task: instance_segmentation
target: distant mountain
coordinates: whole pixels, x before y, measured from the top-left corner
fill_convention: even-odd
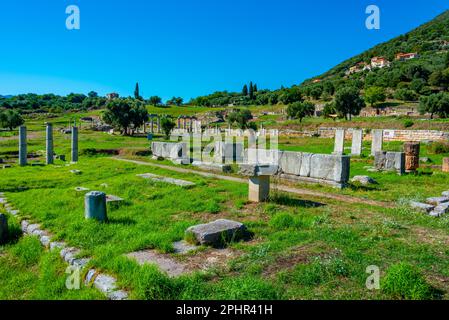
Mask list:
[[[5,95],[7,96],[0,95],[0,98],[3,98],[8,99],[14,97],[11,95]]]

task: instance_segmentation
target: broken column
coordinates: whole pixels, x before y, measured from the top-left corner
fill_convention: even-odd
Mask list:
[[[27,165],[27,128],[24,126],[20,126],[19,129],[19,166],[23,166]]]
[[[274,175],[278,170],[278,166],[276,165],[249,164],[241,164],[239,174],[249,177],[249,189],[248,200],[252,202],[263,202],[269,200],[270,182],[270,176]]]
[[[102,192],[98,191],[93,191],[85,194],[85,219],[94,219],[103,222],[107,221],[106,198],[106,194]]]
[[[334,154],[343,154],[344,152],[344,146],[345,130],[343,129],[337,129],[335,133],[335,139],[334,150]]]
[[[71,149],[71,161],[74,163],[78,162],[78,127],[73,127],[72,130]]]
[[[444,172],[448,172],[449,174],[449,157],[444,157],[446,158],[443,158],[442,171]]]
[[[53,127],[51,123],[46,123],[46,163],[47,165],[52,164],[54,163],[54,159],[53,142]]]
[[[405,168],[406,172],[411,172],[416,171],[419,167],[419,163],[420,143],[418,142],[406,142],[404,143],[405,163]]]
[[[352,140],[351,155],[360,156],[362,152],[363,132],[363,130],[359,129],[354,129],[352,133]]]
[[[372,130],[372,140],[371,155],[375,157],[376,153],[382,151],[383,145],[383,130],[374,129],[376,130]]]

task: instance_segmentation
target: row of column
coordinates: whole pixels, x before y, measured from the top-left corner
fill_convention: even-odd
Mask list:
[[[363,134],[363,129],[353,129],[352,132],[352,138],[351,155],[360,156],[362,152]],[[371,155],[375,156],[376,152],[382,151],[383,147],[383,130],[373,129],[371,135],[372,133],[372,138]],[[335,137],[334,152],[336,154],[343,154],[344,150],[345,130],[343,129],[337,129],[335,133]]]
[[[181,129],[188,130],[191,132],[195,132],[198,133],[202,131],[202,125],[201,121],[199,121],[194,117],[184,116],[182,116],[177,118],[177,129]]]
[[[19,166],[27,166],[27,130],[26,126],[20,126],[19,129]],[[50,123],[46,123],[46,164],[48,165],[54,163],[54,150],[53,129],[53,125]],[[78,127],[72,127],[71,134],[71,162],[78,162]]]

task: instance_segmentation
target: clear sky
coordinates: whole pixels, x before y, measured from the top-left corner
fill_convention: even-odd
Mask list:
[[[221,90],[240,91],[243,84],[252,80],[261,88],[274,89],[295,84],[326,71],[334,65],[379,43],[406,32],[431,19],[449,8],[449,0],[357,0],[333,1],[271,0],[60,0],[3,0],[0,5],[0,95],[35,92],[65,94],[72,92],[83,93],[93,90],[100,93],[117,92],[123,95],[132,95],[135,83],[139,81],[142,96],[158,95],[166,99],[176,95],[187,99]],[[378,5],[381,11],[381,30],[367,30],[365,26],[365,8],[371,4]],[[81,16],[81,30],[67,30],[65,22],[67,15],[65,11],[68,5],[79,5]]]

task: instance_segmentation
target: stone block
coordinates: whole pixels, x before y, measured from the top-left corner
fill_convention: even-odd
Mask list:
[[[374,129],[376,130],[372,130],[372,140],[371,155],[375,156],[377,152],[381,152],[383,147],[383,130],[382,130]]]
[[[85,194],[85,219],[94,219],[98,221],[103,222],[107,221],[106,197],[105,193],[98,191],[92,191]]]
[[[329,180],[341,183],[345,183],[349,180],[350,166],[350,156],[340,155],[312,154],[310,161],[310,178]]]
[[[351,155],[358,156],[360,156],[362,152],[363,134],[363,130],[359,129],[354,129],[352,132],[352,138]]]
[[[354,176],[351,180],[351,182],[357,182],[363,185],[367,185],[378,184],[376,180],[368,176],[364,176],[358,175],[360,176]]]
[[[210,163],[198,161],[194,161],[193,163],[192,161],[192,165],[200,168],[206,170],[218,172],[223,173],[230,173],[232,172],[232,168],[231,165],[219,163]]]
[[[418,211],[425,213],[429,213],[436,207],[433,205],[431,205],[424,203],[413,201],[410,202],[410,207]]]
[[[335,132],[334,155],[335,154],[343,154],[344,152],[344,146],[345,134],[345,130],[343,129],[337,129]]]
[[[449,157],[445,157],[444,159],[443,157],[443,161],[442,170],[444,172],[449,173]]]
[[[433,205],[438,205],[444,203],[449,202],[449,197],[443,196],[441,197],[431,197],[426,199],[426,202]]]
[[[245,225],[241,223],[235,221],[223,219],[220,219],[206,224],[202,224],[190,227],[186,231],[186,235],[192,235],[197,243],[203,245],[208,245],[216,247],[220,247],[231,241],[237,241],[246,238],[248,235],[247,229]]]
[[[381,171],[395,171],[399,174],[405,174],[405,153],[401,152],[390,152],[380,151],[375,154],[375,160],[374,164],[376,170]]]

